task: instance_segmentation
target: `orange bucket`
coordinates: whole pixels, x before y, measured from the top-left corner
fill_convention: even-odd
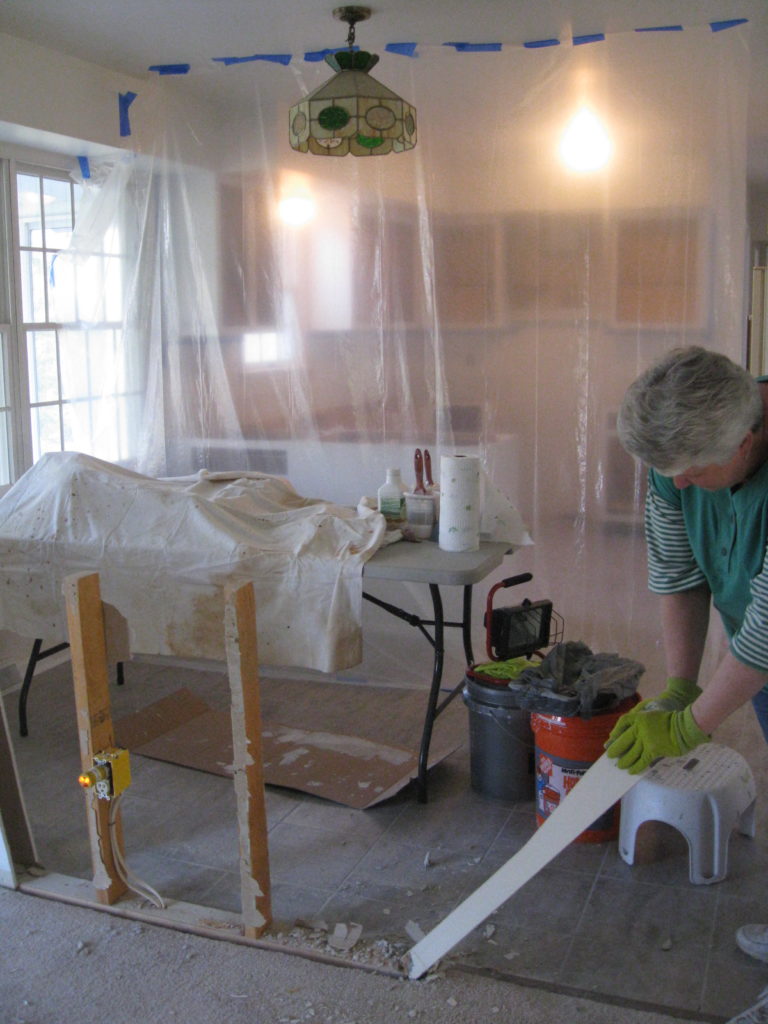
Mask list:
[[[626,699],[611,712],[595,714],[590,720],[575,716],[563,717],[535,712],[530,717],[535,740],[536,806],[537,826],[542,824],[591,766],[604,752],[604,745],[616,722],[638,702],[639,696],[635,694]],[[577,837],[576,842],[597,843],[618,837],[620,804],[618,803],[602,815]]]

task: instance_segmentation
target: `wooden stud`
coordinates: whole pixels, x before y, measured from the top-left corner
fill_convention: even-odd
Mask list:
[[[86,771],[92,767],[95,753],[115,746],[109,694],[109,678],[104,615],[98,573],[65,576],[62,587],[66,605],[82,769]],[[116,869],[109,823],[111,801],[98,799],[94,791],[87,791],[85,795],[93,871],[93,883],[99,902],[111,905],[128,890]],[[124,849],[119,811],[115,818],[115,843],[120,853]]]
[[[242,916],[245,935],[254,938],[262,934],[272,921],[262,746],[262,728],[259,685],[255,598],[252,583],[239,586],[229,586],[225,593],[225,645],[231,692],[231,709],[233,732],[233,758],[239,834]]]

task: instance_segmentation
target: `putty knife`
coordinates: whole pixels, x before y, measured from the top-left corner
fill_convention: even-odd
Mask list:
[[[410,950],[410,979],[418,978],[535,875],[583,831],[613,805],[643,777],[643,773],[635,775],[617,767],[616,761],[603,754],[586,772],[555,811],[545,820],[526,844],[499,869]]]

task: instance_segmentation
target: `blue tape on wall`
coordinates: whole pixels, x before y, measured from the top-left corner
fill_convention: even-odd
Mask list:
[[[416,57],[416,49],[418,44],[415,42],[402,42],[400,43],[390,43],[386,44],[385,49],[386,51],[410,57]]]
[[[341,46],[343,47],[338,47],[316,51],[305,52],[303,59],[307,62],[319,62],[324,60],[327,55],[332,54],[349,49],[348,47]],[[350,49],[354,52],[358,52],[360,47],[354,46]]]
[[[153,71],[161,75],[181,75],[188,74],[191,66],[187,63],[181,63],[177,64],[164,64],[149,66],[148,70]]]
[[[552,38],[539,40],[527,41],[523,43],[524,48],[542,48],[560,45],[560,40]]]
[[[595,42],[604,41],[606,37],[604,33],[595,33],[583,35],[575,36],[572,39],[573,46],[586,44]]]
[[[467,53],[472,52],[498,52],[502,50],[502,43],[479,43],[457,42],[447,42],[442,45],[456,48],[457,52]]]
[[[215,62],[228,66],[257,61],[276,63],[286,66],[292,61],[292,54],[255,54],[251,56],[210,58]],[[505,46],[520,45],[511,43],[493,42],[489,43],[445,42],[443,46],[454,48],[458,53],[481,53],[500,52]],[[392,42],[385,45],[385,51],[411,57],[417,57],[418,42]],[[162,75],[177,75],[189,73],[191,66],[187,64],[161,64],[152,66],[148,69]],[[303,57],[304,62],[321,62],[330,55],[350,48],[344,46],[304,52]],[[711,32],[718,32],[748,23],[748,17],[710,21]],[[121,134],[130,135],[127,113],[128,107],[135,97],[133,93],[121,94]],[[605,41],[607,35],[601,31],[573,36],[571,42],[575,46]],[[633,30],[637,33],[678,32],[684,31],[683,25],[659,25],[638,27]],[[522,42],[522,47],[529,49],[542,49],[561,45],[561,41],[555,37]],[[360,46],[352,46],[351,51],[356,52],[360,51]]]
[[[718,32],[743,24],[747,23],[749,19],[745,18],[735,18],[737,19],[732,19],[720,21],[714,21],[710,23],[711,32]]]
[[[126,137],[131,135],[131,130],[128,112],[130,106],[137,96],[135,92],[119,93],[119,113],[120,137]]]
[[[263,61],[277,63],[288,66],[292,59],[292,54],[256,54],[251,56],[239,57],[231,57],[211,58],[214,61],[228,66],[258,61]]]
[[[79,156],[78,161],[80,168],[81,174],[84,180],[89,179],[91,175],[90,170],[89,161],[87,156]]]

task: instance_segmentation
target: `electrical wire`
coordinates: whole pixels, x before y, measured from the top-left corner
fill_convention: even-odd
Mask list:
[[[110,801],[108,820],[108,825],[112,851],[117,874],[130,891],[147,900],[159,909],[166,909],[166,904],[162,897],[147,883],[138,878],[127,865],[123,855],[116,827],[118,813],[123,794],[122,793]]]

